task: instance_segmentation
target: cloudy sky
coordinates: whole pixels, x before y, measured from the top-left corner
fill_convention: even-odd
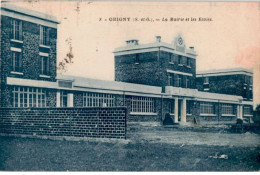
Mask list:
[[[223,68],[242,67],[254,70],[254,98],[255,103],[260,103],[260,92],[259,88],[260,72],[260,3],[256,2],[192,2],[194,3],[180,2],[97,2],[75,1],[71,2],[53,1],[30,1],[26,2],[17,2],[13,4],[56,16],[61,23],[58,28],[58,60],[62,60],[65,56],[69,49],[65,39],[71,38],[72,50],[74,57],[74,63],[68,66],[67,74],[110,80],[114,80],[114,63],[113,50],[117,47],[125,46],[125,41],[129,39],[138,39],[140,44],[150,43],[155,41],[155,36],[160,35],[163,41],[170,43],[177,34],[181,34],[183,36],[187,46],[194,46],[198,54],[197,61],[197,70],[221,69]],[[176,22],[166,21],[162,21],[163,18],[189,18],[189,21],[182,21]],[[131,19],[129,22],[109,21],[109,18],[120,18],[127,17]],[[143,18],[156,19],[160,19],[160,21],[139,21]],[[211,18],[213,21],[197,21],[200,18]],[[138,18],[138,21],[133,21],[133,18]],[[196,18],[196,21],[191,21],[191,18]]]

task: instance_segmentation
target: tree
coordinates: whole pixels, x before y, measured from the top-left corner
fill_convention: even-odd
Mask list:
[[[58,67],[57,68],[59,73],[63,73],[67,71],[67,66],[72,64],[73,62],[74,54],[73,56],[72,49],[71,38],[66,39],[65,41],[69,46],[69,51],[63,59],[58,63]]]

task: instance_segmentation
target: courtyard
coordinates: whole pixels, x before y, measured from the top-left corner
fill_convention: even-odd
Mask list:
[[[113,139],[107,139],[63,140],[56,140],[32,138],[10,137],[0,137],[0,170],[3,171],[260,171],[260,136],[252,133],[236,134],[226,132],[222,127],[209,128],[168,127],[164,127],[157,123],[150,123],[144,122],[142,123],[128,123],[127,140]]]

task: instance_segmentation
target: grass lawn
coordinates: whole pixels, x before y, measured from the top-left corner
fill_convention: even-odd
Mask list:
[[[186,141],[193,132],[183,132],[183,136],[188,137],[183,139],[183,143],[179,141],[175,143],[172,140],[180,139],[179,135],[177,131],[167,129],[164,131],[160,127],[160,132],[152,131],[160,134],[160,140],[156,137],[146,136],[150,131],[143,131],[141,135],[136,135],[137,132],[129,133],[129,141],[116,140],[99,142],[100,141],[68,141],[48,140],[28,138],[0,137],[0,171],[11,171],[260,171],[260,147],[255,143],[259,143],[259,135],[247,135],[254,140],[257,139],[253,145],[247,144],[243,145],[223,144],[217,145],[210,141],[208,143],[192,144],[195,140]],[[239,140],[240,135],[225,134],[232,136],[235,140]],[[231,139],[223,134],[224,138]],[[214,135],[219,133],[210,133]],[[213,137],[214,140],[219,137]],[[172,134],[169,137],[169,132]],[[169,138],[172,141],[168,142]]]

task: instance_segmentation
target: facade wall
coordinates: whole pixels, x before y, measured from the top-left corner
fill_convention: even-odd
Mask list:
[[[196,88],[195,83],[196,60],[192,58],[188,58],[190,61],[190,66],[187,65],[187,57],[181,56],[181,64],[178,63],[178,55],[169,52],[161,51],[155,51],[151,52],[141,53],[136,54],[132,54],[117,56],[115,56],[115,81],[119,81],[133,83],[149,85],[156,86],[170,86],[169,79],[169,74],[166,69],[176,71],[192,74],[192,76],[188,76],[191,82],[191,88]],[[172,62],[170,61],[173,56]],[[174,84],[173,86],[178,86]],[[184,79],[181,80],[184,81]]]
[[[85,92],[75,91],[73,92],[74,96],[74,102],[73,100],[74,103],[74,107],[83,107],[83,93]]]
[[[56,55],[56,51],[57,29],[48,27],[49,35],[49,47],[40,47],[40,25],[33,23],[25,21],[21,21],[22,35],[21,41],[15,41],[11,39],[11,22],[12,18],[5,16],[1,16],[1,65],[1,74],[0,72],[1,80],[1,96],[2,96],[0,104],[3,107],[9,107],[4,105],[6,104],[5,100],[6,98],[5,94],[8,90],[6,85],[6,81],[7,77],[14,77],[18,78],[27,79],[47,81],[56,81],[56,61],[57,63]],[[20,64],[21,69],[18,73],[13,71],[11,66],[12,54],[11,47],[14,48],[21,49],[21,60]],[[49,67],[49,71],[48,76],[41,76],[41,62],[39,52],[45,53],[49,54],[48,61]]]
[[[4,89],[3,87],[2,96],[3,94],[2,99],[2,107],[14,107],[13,104],[12,94],[15,87],[19,87],[24,88],[21,86],[15,86],[7,85],[7,87],[6,85]],[[51,89],[46,89],[42,88],[46,93],[46,106],[49,107],[56,107],[56,96],[57,90]]]
[[[252,77],[247,75],[238,74],[236,75],[232,75],[212,76],[208,76],[208,83],[204,83],[205,77],[197,77],[196,80],[196,85],[198,90],[200,91],[204,91],[208,92],[225,94],[232,95],[243,96],[244,100],[248,100],[252,101],[253,97],[253,90]]]
[[[156,86],[163,86],[164,83],[163,80],[161,68],[158,61],[159,57],[158,52],[149,52],[145,53],[131,54],[119,56],[115,56],[115,81],[119,81],[132,83],[149,85]]]
[[[159,98],[153,98],[154,104],[154,110],[153,114],[149,113],[141,113],[141,112],[137,114],[131,112],[131,102],[132,96],[125,95],[127,96],[119,95],[121,96],[117,96],[116,101],[116,106],[120,106],[122,105],[126,107],[127,109],[127,121],[133,122],[133,121],[137,122],[138,121],[161,121],[161,114],[162,110],[161,105],[161,99]]]
[[[126,135],[126,109],[122,107],[118,108],[30,108],[32,109],[24,108],[2,108],[0,111],[0,133],[16,135],[43,136],[61,136],[84,137],[107,138],[117,138],[124,139]]]
[[[49,107],[55,107],[57,106],[56,102],[57,104],[57,99],[56,101],[57,95],[57,90],[50,89],[46,89],[46,106]]]
[[[189,88],[195,89],[196,88],[195,84],[196,68],[196,60],[193,58],[188,58],[184,56],[181,56],[181,62],[179,65],[178,55],[176,54],[171,53],[163,51],[161,51],[160,54],[160,59],[161,71],[165,74],[164,78],[164,86],[171,86],[180,87],[175,84],[170,84],[168,76],[171,74],[169,73],[167,73],[166,70],[170,70],[175,71],[192,74],[192,76],[187,76],[185,77],[189,77],[191,82],[191,86]],[[190,61],[190,65],[188,67],[187,63],[187,59],[191,60]],[[182,79],[182,84],[185,84],[184,79]],[[174,81],[176,80],[176,76],[174,76]],[[183,85],[182,87],[184,87]]]
[[[233,113],[231,114],[227,114],[225,113],[222,105],[226,105],[224,103],[210,102],[214,107],[214,114],[208,114],[210,115],[204,114],[202,114],[200,110],[202,101],[197,103],[199,104],[198,106],[199,120],[201,124],[213,123],[217,123],[236,122],[237,116],[237,109],[238,105],[236,104],[230,104],[228,105],[232,105]]]
[[[155,51],[133,54],[127,54],[119,56],[115,56],[115,80],[132,83],[156,86],[163,87],[168,86],[172,86],[193,89],[197,88],[201,91],[205,91],[205,88],[209,92],[243,96],[245,100],[252,100],[252,80],[249,76],[241,75],[215,76],[209,77],[209,84],[204,84],[204,78],[195,78],[196,70],[196,59],[178,55],[165,51],[161,51],[159,46],[159,51]],[[57,60],[56,55],[57,45],[57,28],[45,27],[48,32],[49,40],[47,47],[41,44],[41,25],[26,21],[22,21],[21,26],[22,32],[20,41],[15,41],[11,39],[11,18],[6,16],[1,16],[1,30],[0,85],[0,107],[13,107],[12,92],[15,86],[6,85],[7,77],[12,77],[24,79],[46,81],[56,82],[56,66]],[[174,99],[158,98],[153,98],[153,103],[154,111],[133,112],[131,104],[132,96],[127,96],[119,94],[113,94],[114,102],[113,106],[125,106],[127,109],[127,117],[128,121],[162,121],[166,113],[171,113],[172,118],[178,117],[180,122],[180,114],[175,117],[170,105],[174,105]],[[200,106],[201,102],[190,100],[186,100],[191,102],[187,108],[187,121],[198,121],[203,120],[207,121],[216,120],[233,120],[235,115],[229,116],[222,116],[221,109],[217,103],[214,106],[215,115],[200,115]],[[84,106],[84,92],[69,90],[47,89],[42,88],[46,93],[46,107],[53,107],[59,106],[56,102],[61,100],[57,98],[57,92],[73,93],[73,106],[77,108]],[[21,49],[21,70],[17,72],[12,71],[11,62],[12,55],[11,48]],[[48,54],[48,63],[49,72],[47,76],[42,76],[41,69],[42,69],[40,53]],[[248,112],[243,116],[252,116]],[[189,88],[187,85],[187,77],[189,81]],[[183,96],[179,96],[182,101]]]

